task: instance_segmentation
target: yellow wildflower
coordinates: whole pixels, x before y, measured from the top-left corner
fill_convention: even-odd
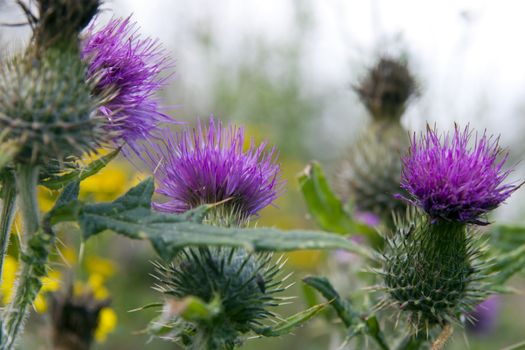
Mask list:
[[[47,312],[48,308],[48,304],[43,293],[40,292],[36,297],[33,303],[33,304],[35,311],[41,314]]]
[[[100,312],[97,327],[95,331],[95,338],[97,342],[103,342],[107,339],[107,335],[115,330],[118,320],[117,316],[114,310],[109,307],[104,307]]]
[[[109,298],[109,292],[105,286],[104,287],[105,277],[100,274],[96,273],[90,275],[88,281],[88,285],[91,289],[93,293],[94,298],[97,300],[104,300]]]
[[[42,285],[41,292],[43,293],[56,291],[60,289],[60,281],[62,276],[60,272],[55,270],[48,272],[48,275],[42,278]]]
[[[115,274],[116,268],[115,264],[111,260],[102,258],[97,256],[90,256],[86,258],[86,270],[91,274],[98,274],[105,278],[108,278]]]
[[[2,282],[0,285],[1,300],[3,305],[6,305],[12,300],[16,278],[17,277],[18,261],[14,257],[7,255],[4,260],[2,275]]]

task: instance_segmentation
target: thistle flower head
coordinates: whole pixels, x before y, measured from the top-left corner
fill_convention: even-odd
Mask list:
[[[354,88],[362,102],[375,120],[394,121],[398,121],[405,110],[407,102],[417,92],[417,85],[414,77],[408,68],[407,64],[395,59],[383,57],[379,60],[377,64],[369,70],[365,78]]]
[[[200,205],[217,203],[224,201],[223,208],[241,220],[257,214],[260,210],[272,203],[280,193],[282,186],[279,176],[279,166],[274,159],[274,149],[265,152],[266,142],[257,147],[251,144],[248,149],[244,150],[244,129],[231,125],[223,128],[221,121],[216,121],[211,117],[208,126],[200,123],[196,129],[187,128],[176,134],[165,132],[162,142],[144,151],[146,162],[155,173],[158,193],[166,197],[168,201],[153,203],[156,209],[166,212],[183,212]]]
[[[132,142],[150,135],[152,131],[160,122],[170,121],[170,117],[161,112],[155,94],[165,84],[165,79],[159,76],[164,70],[170,66],[169,60],[164,51],[155,40],[148,38],[142,38],[137,32],[136,24],[130,22],[130,18],[124,19],[113,19],[98,31],[93,23],[88,29],[81,46],[81,58],[88,63],[87,76],[96,80],[95,94],[109,91],[113,92],[113,97],[104,105],[99,110],[109,121],[107,128],[119,135],[116,141],[123,140],[127,142]]]
[[[509,174],[509,170],[503,170],[503,166],[507,158],[508,154],[502,152],[498,144],[498,139],[484,133],[481,135],[475,134],[474,145],[469,146],[473,133],[468,126],[462,131],[456,126],[453,134],[438,135],[437,131],[428,127],[426,134],[421,136],[418,141],[414,133],[408,153],[403,159],[403,167],[401,185],[409,194],[409,201],[421,208],[434,219],[441,219],[466,223],[488,224],[479,217],[497,207],[519,188],[519,185],[503,183]]]

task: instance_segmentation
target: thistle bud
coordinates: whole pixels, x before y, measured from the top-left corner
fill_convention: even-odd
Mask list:
[[[417,92],[417,86],[414,78],[412,74],[409,70],[407,64],[391,58],[381,58],[377,64],[369,70],[365,78],[354,88],[362,102],[375,120],[394,121],[398,121],[404,112],[408,101]]]
[[[381,306],[392,306],[398,309],[400,315],[406,316],[413,332],[423,331],[427,334],[436,325],[458,322],[460,315],[468,312],[491,292],[488,284],[482,282],[487,264],[481,261],[482,246],[476,233],[469,229],[463,223],[441,221],[433,222],[419,212],[413,211],[404,220],[397,218],[395,224],[397,228],[392,237],[385,237],[386,244],[382,257],[382,274],[384,281],[384,290],[387,295]]]
[[[51,159],[62,160],[69,156],[79,156],[84,152],[96,149],[103,140],[104,136],[100,127],[100,119],[94,117],[98,104],[91,94],[91,88],[85,79],[85,68],[77,55],[51,50],[40,60],[31,60],[26,56],[14,58],[0,68],[0,128],[5,134],[5,140],[15,140],[20,148],[17,158],[18,162],[37,164],[44,164]]]
[[[209,304],[216,301],[219,308],[214,314],[202,319],[186,320],[175,313],[167,313],[162,323],[173,329],[166,337],[183,344],[188,348],[204,348],[212,350],[231,349],[243,343],[245,334],[260,328],[263,323],[276,318],[275,314],[268,309],[279,304],[279,299],[274,295],[284,290],[283,283],[286,279],[280,273],[284,263],[279,260],[272,262],[272,254],[251,254],[242,249],[230,248],[207,248],[193,249],[182,250],[171,264],[156,263],[156,289],[168,296],[180,299],[195,296]]]

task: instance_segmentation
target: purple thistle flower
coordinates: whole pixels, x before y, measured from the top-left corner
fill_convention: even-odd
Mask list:
[[[112,19],[109,23],[99,30],[95,30],[95,23],[90,26],[82,43],[81,56],[88,65],[87,76],[96,80],[96,94],[108,91],[115,92],[112,98],[98,110],[109,120],[108,130],[117,133],[116,141],[123,140],[127,142],[132,142],[150,136],[152,131],[162,121],[171,121],[170,117],[159,111],[159,103],[154,94],[165,84],[166,78],[160,78],[159,74],[165,69],[170,67],[170,62],[164,51],[156,41],[149,38],[141,38],[135,23],[131,23],[129,17],[125,19]]]
[[[439,219],[485,225],[486,221],[481,221],[480,216],[497,207],[522,185],[502,184],[511,171],[502,169],[508,155],[501,150],[498,144],[499,138],[487,137],[485,132],[480,138],[476,132],[473,148],[468,145],[473,133],[467,126],[462,132],[457,125],[452,136],[447,133],[442,137],[438,136],[437,131],[428,127],[426,133],[417,140],[415,133],[412,139],[408,154],[402,159],[403,165],[401,185],[409,194],[408,202],[420,207],[431,216],[434,220]]]
[[[495,329],[499,321],[502,303],[501,297],[498,295],[493,295],[477,305],[473,311],[466,316],[471,321],[466,323],[466,328],[469,333],[480,335],[486,335]]]
[[[155,209],[165,212],[183,212],[203,204],[209,204],[227,201],[223,204],[242,219],[255,215],[262,209],[272,203],[281,192],[283,184],[279,177],[280,166],[274,160],[275,148],[266,153],[264,142],[256,148],[251,142],[248,149],[244,151],[244,130],[233,125],[223,128],[222,123],[211,118],[208,127],[199,122],[197,129],[186,128],[181,132],[174,134],[165,130],[161,143],[144,150],[143,159],[155,174],[157,185],[156,192],[167,197],[168,201],[152,203]]]

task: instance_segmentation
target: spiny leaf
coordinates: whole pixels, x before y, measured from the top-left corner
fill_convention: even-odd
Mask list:
[[[283,320],[271,327],[266,327],[259,329],[255,330],[257,334],[267,337],[277,337],[288,334],[298,327],[302,325],[309,320],[319,313],[328,304],[320,304],[312,307],[306,310],[302,311]]]
[[[54,207],[51,210],[44,218],[44,222],[53,225],[59,222],[63,221],[74,220],[77,216],[78,211],[80,207],[80,203],[78,202],[78,198],[80,187],[78,180],[69,184],[65,187],[55,203]]]
[[[52,190],[56,190],[60,189],[64,187],[68,184],[74,181],[81,181],[89,177],[94,175],[104,168],[104,167],[120,153],[120,149],[118,149],[92,162],[85,167],[81,167],[70,172],[59,176],[47,179],[41,182],[42,185]]]
[[[354,243],[346,238],[322,232],[299,230],[286,231],[270,228],[229,228],[210,226],[199,223],[211,206],[204,206],[182,214],[161,214],[152,212],[150,206],[151,199],[154,189],[153,179],[147,179],[113,202],[109,203],[87,204],[76,202],[70,204],[71,213],[76,213],[76,218],[63,216],[50,218],[54,224],[64,220],[78,220],[85,239],[104,231],[111,230],[133,239],[149,239],[162,258],[169,260],[182,248],[189,246],[238,246],[253,251],[286,251],[308,249],[332,249],[341,248],[364,256],[371,257],[371,253],[363,246]]]

